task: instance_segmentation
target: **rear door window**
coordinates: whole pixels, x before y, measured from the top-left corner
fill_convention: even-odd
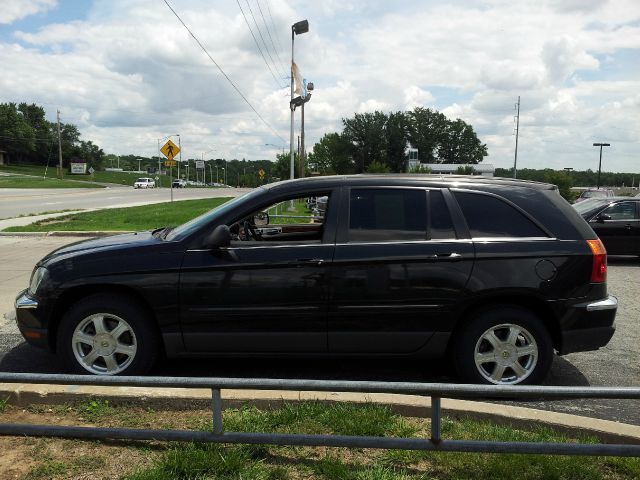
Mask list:
[[[419,189],[403,189],[383,188],[373,189],[360,188],[351,190],[350,197],[349,222],[348,237],[349,241],[378,241],[427,240],[427,218],[426,191]]]
[[[472,238],[499,237],[513,237],[517,238],[528,237],[548,237],[545,232],[526,216],[515,208],[499,198],[488,195],[462,192],[454,192],[455,197],[466,219]]]

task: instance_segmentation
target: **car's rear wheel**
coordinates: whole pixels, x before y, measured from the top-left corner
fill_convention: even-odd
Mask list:
[[[553,357],[553,347],[549,333],[538,317],[529,311],[518,307],[501,306],[486,310],[473,316],[458,333],[453,350],[457,371],[464,381],[472,383],[480,383],[504,385],[523,384],[535,384],[541,382],[548,373]]]
[[[138,375],[150,371],[158,356],[159,350],[158,336],[146,311],[132,299],[120,295],[102,294],[94,294],[73,305],[62,318],[57,338],[57,350],[70,370],[76,373],[100,375]]]

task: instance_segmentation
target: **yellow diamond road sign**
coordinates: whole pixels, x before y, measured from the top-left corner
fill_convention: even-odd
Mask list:
[[[258,173],[259,173],[259,175],[261,178],[264,177],[265,173],[263,169],[260,169]]]
[[[173,160],[176,155],[180,152],[180,148],[176,145],[170,140],[169,139],[161,149],[161,151],[168,160]]]

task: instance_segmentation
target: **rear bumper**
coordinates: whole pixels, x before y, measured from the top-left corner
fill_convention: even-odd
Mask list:
[[[578,304],[573,306],[572,316],[574,320],[573,324],[574,328],[561,331],[561,347],[559,352],[561,355],[575,352],[596,350],[606,345],[610,340],[615,332],[615,327],[614,322],[618,304],[616,296],[609,296],[605,299]]]

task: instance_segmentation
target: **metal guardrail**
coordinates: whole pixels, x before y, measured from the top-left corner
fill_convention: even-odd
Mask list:
[[[465,385],[434,383],[358,381],[265,379],[182,377],[103,377],[76,375],[0,373],[0,383],[10,383],[177,388],[206,388],[212,391],[212,428],[211,432],[197,431],[85,427],[44,425],[0,424],[0,435],[25,436],[39,436],[88,439],[185,441],[227,443],[369,448],[461,452],[508,453],[607,456],[640,456],[640,445],[513,442],[505,442],[466,440],[446,440],[441,438],[441,398],[488,399],[562,399],[589,398],[612,399],[640,399],[640,387],[576,387]],[[223,432],[221,389],[237,389],[409,394],[431,397],[431,439],[411,438],[236,432]]]

